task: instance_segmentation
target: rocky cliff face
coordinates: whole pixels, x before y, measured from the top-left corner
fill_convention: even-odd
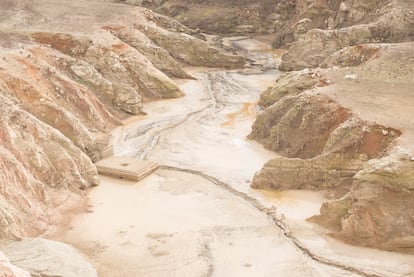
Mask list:
[[[333,235],[350,243],[368,246],[375,246],[387,250],[413,253],[414,240],[413,233],[413,191],[414,163],[409,156],[393,153],[391,156],[370,161],[354,178],[353,186],[350,192],[340,199],[325,203],[321,208],[321,214],[309,219],[333,230]]]
[[[262,170],[255,175],[252,186],[256,188],[295,189],[314,189],[318,190],[331,189],[340,192],[344,189],[349,189],[353,177],[363,166],[368,160],[382,155],[394,139],[400,135],[399,131],[381,126],[368,123],[352,116],[350,112],[324,96],[302,95],[294,98],[285,97],[260,115],[253,126],[253,130],[249,137],[264,143],[266,147],[279,153],[283,156],[272,160],[265,164]]]
[[[331,39],[333,35],[339,36],[336,43],[345,46],[352,45],[356,43],[382,41],[401,41],[413,35],[409,30],[414,25],[409,19],[413,4],[409,1],[389,0],[372,0],[368,1],[356,0],[295,0],[223,1],[163,0],[157,1],[135,0],[114,0],[112,1],[144,6],[173,17],[187,25],[209,33],[263,35],[268,34],[272,36],[276,48],[290,46],[293,42],[304,40],[303,45],[309,43],[308,31],[316,29],[325,30],[343,30],[338,34],[324,33],[320,39],[326,41]],[[298,50],[294,54],[304,54],[295,61],[300,61],[308,55]],[[314,49],[315,53],[324,49]],[[291,62],[287,55],[286,63]],[[295,58],[293,53],[291,59]]]
[[[169,77],[192,78],[183,70],[183,63],[194,65],[232,67],[243,66],[244,58],[225,53],[190,35],[179,34],[174,32],[194,32],[177,22],[143,9],[114,4],[64,1],[55,2],[44,0],[34,3],[22,0],[2,3],[0,19],[0,143],[0,173],[1,177],[0,206],[0,238],[10,238],[32,236],[56,231],[54,226],[63,224],[70,219],[70,215],[87,209],[83,190],[100,183],[93,162],[100,158],[107,142],[109,130],[121,124],[121,120],[131,114],[139,114],[144,112],[146,102],[157,99],[179,97],[183,94]],[[86,15],[81,17],[75,11],[82,8]],[[167,36],[172,36],[174,43],[167,44]],[[188,50],[183,56],[179,56],[183,48]]]
[[[284,44],[283,36],[292,36],[295,42],[289,50],[282,58],[281,70],[298,70],[309,67],[318,67],[328,56],[345,47],[361,44],[385,42],[401,42],[412,41],[414,37],[412,30],[414,29],[414,3],[410,1],[379,1],[309,1],[302,1],[302,5],[297,5],[297,12],[298,16],[286,25],[285,33],[280,34],[279,45]]]
[[[99,184],[96,169],[89,157],[60,132],[42,121],[5,97],[1,96],[1,156],[2,193],[1,231],[2,237],[16,236],[14,237],[38,235],[48,230],[49,225],[61,224],[63,220],[62,214],[84,209],[80,189],[85,189],[90,186]]]
[[[278,152],[282,156],[266,163],[253,179],[252,187],[271,189],[302,189],[325,190],[332,200],[322,205],[320,214],[309,219],[331,230],[333,236],[354,244],[374,247],[389,250],[413,253],[414,246],[411,207],[413,200],[412,175],[414,171],[413,162],[414,151],[410,145],[414,134],[414,129],[404,108],[410,109],[414,97],[410,91],[413,84],[413,42],[399,44],[373,44],[352,46],[340,50],[327,57],[322,65],[325,69],[302,70],[282,74],[274,86],[263,93],[260,103],[266,108],[253,125],[249,138],[258,140],[268,148]]]

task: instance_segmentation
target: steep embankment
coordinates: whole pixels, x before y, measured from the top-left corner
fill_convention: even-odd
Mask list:
[[[329,56],[323,63],[324,68],[285,73],[279,78],[274,86],[263,93],[260,103],[268,108],[257,119],[249,137],[260,141],[268,148],[280,153],[282,157],[269,161],[255,177],[251,186],[258,188],[329,190],[332,200],[324,204],[321,209],[321,214],[310,219],[332,230],[334,236],[352,243],[386,249],[412,253],[414,248],[412,214],[413,193],[412,178],[414,172],[413,149],[410,142],[414,136],[414,130],[410,114],[414,105],[414,96],[412,92],[414,70],[413,42],[400,44],[382,44],[360,45],[346,48]]]
[[[0,174],[1,178],[0,205],[1,238],[11,238],[33,236],[55,231],[55,227],[66,223],[73,214],[87,209],[84,190],[99,183],[97,172],[93,162],[109,151],[106,147],[109,131],[120,124],[120,120],[131,114],[144,113],[145,103],[156,99],[181,97],[183,93],[169,77],[191,78],[183,69],[181,63],[199,66],[228,67],[242,67],[245,61],[243,57],[227,54],[188,34],[193,32],[179,23],[146,10],[129,6],[81,1],[37,1],[35,6],[31,1],[2,1],[0,20],[0,123]],[[174,43],[167,43],[170,36]]]

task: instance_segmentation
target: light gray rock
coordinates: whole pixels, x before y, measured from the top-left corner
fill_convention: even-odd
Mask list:
[[[7,276],[20,277],[30,277],[31,275],[26,271],[22,269],[17,267],[10,263],[9,259],[1,252],[0,253],[0,276],[4,276],[9,277]]]
[[[17,242],[10,243],[1,249],[9,259],[11,263],[28,271],[32,276],[37,277],[94,277],[98,276],[94,267],[75,249],[71,246],[60,242],[48,240],[40,238],[36,238],[32,239],[27,239]]]

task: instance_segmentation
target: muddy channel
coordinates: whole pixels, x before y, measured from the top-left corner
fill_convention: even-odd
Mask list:
[[[320,205],[324,200],[322,193],[306,191],[267,192],[250,189],[250,183],[254,173],[260,169],[264,163],[276,155],[255,142],[245,139],[259,110],[256,104],[261,92],[273,83],[279,73],[275,70],[278,54],[258,41],[242,38],[234,38],[227,41],[236,45],[252,60],[256,61],[261,70],[255,68],[241,71],[198,68],[187,69],[197,80],[177,81],[186,96],[179,99],[152,102],[145,105],[146,115],[131,118],[125,121],[123,126],[113,131],[112,140],[115,155],[155,161],[162,165],[160,169],[142,181],[137,183],[101,176],[101,185],[90,191],[90,212],[79,216],[72,222],[70,230],[60,239],[70,243],[82,250],[97,268],[100,276],[315,276],[409,276],[414,270],[413,257],[394,253],[350,246],[330,238],[326,230],[306,221],[308,217],[318,214]]]

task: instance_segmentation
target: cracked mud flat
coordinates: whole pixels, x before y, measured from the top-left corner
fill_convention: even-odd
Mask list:
[[[261,74],[247,75],[242,72],[193,69],[189,72],[199,79],[181,82],[180,86],[186,94],[185,98],[148,103],[145,110],[148,115],[129,119],[124,126],[114,131],[113,140],[115,155],[154,160],[165,166],[139,183],[130,182],[102,177],[102,185],[90,191],[91,213],[79,216],[72,224],[72,228],[63,239],[82,249],[96,266],[101,276],[360,276],[407,276],[414,271],[413,257],[388,252],[348,246],[327,237],[323,229],[305,221],[307,217],[318,213],[320,205],[324,199],[319,193],[302,191],[289,191],[281,193],[264,192],[251,190],[249,184],[254,174],[268,160],[276,155],[256,143],[245,139],[257,111],[255,104],[260,94],[276,77],[277,72],[270,70]],[[256,42],[241,40],[240,46],[246,49],[265,49]],[[292,233],[275,226],[275,218],[285,222]],[[187,172],[177,171],[174,167],[191,169]],[[272,213],[271,206],[277,207],[277,217]],[[257,57],[261,54],[253,51],[250,56]],[[299,247],[310,249],[311,255]],[[203,174],[214,177],[205,179]],[[225,183],[215,182],[216,178]]]

